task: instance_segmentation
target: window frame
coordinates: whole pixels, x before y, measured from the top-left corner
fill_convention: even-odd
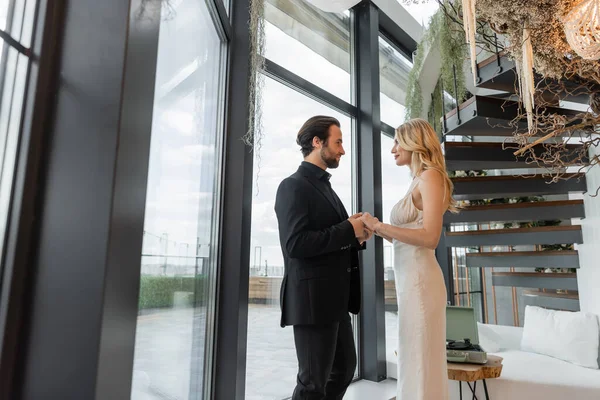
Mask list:
[[[35,165],[39,159],[31,152],[39,148],[42,141],[41,130],[47,107],[39,100],[50,90],[49,77],[52,70],[52,58],[50,54],[55,50],[56,46],[53,40],[57,33],[55,22],[59,18],[55,15],[47,15],[47,1],[41,0],[34,4],[31,42],[28,48],[10,34],[14,15],[15,0],[11,0],[7,6],[7,17],[5,29],[0,31],[0,39],[4,43],[0,60],[0,105],[2,101],[6,79],[8,49],[12,48],[28,59],[23,92],[21,115],[11,117],[19,119],[18,136],[15,155],[13,176],[7,187],[2,181],[3,190],[9,189],[6,225],[1,227],[2,231],[0,249],[0,398],[10,398],[15,385],[14,380],[16,376],[15,366],[19,359],[18,348],[22,331],[20,324],[15,323],[22,314],[26,281],[26,270],[21,267],[30,255],[22,253],[27,247],[22,245],[35,234],[28,218],[34,213],[35,206],[31,200],[35,195],[36,188],[26,184],[38,173]],[[0,172],[4,167],[4,156],[0,165]],[[34,110],[39,111],[34,116]]]

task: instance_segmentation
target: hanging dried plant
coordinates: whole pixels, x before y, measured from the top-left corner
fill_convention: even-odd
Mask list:
[[[531,34],[528,28],[526,26],[523,30],[522,49],[522,60],[519,64],[520,68],[518,71],[520,86],[521,91],[520,92],[525,108],[527,114],[528,130],[530,133],[534,130],[533,114],[535,86],[534,77],[534,58],[531,43]]]
[[[265,29],[265,20],[264,16],[265,8],[265,0],[250,0],[250,14],[249,27],[250,49],[250,67],[249,96],[248,101],[249,111],[248,132],[244,135],[243,140],[246,145],[260,149],[263,131],[262,118],[262,90],[264,86],[264,77],[261,71],[264,70]]]
[[[571,47],[581,57],[588,60],[600,60],[600,0],[585,0],[572,9],[564,18],[564,25],[566,37]]]
[[[453,0],[450,5],[441,7],[449,18],[454,18],[449,10],[462,5],[465,11],[461,13],[467,42],[472,46],[473,34],[468,25],[472,26],[475,15],[476,17],[478,47],[494,51],[495,45],[486,32],[489,28],[501,38],[501,46],[507,56],[515,61],[518,79],[516,92],[520,95],[523,106],[514,120],[510,121],[509,126],[514,128],[514,135],[507,140],[509,148],[513,148],[516,155],[524,157],[531,167],[544,169],[543,174],[552,182],[573,177],[568,167],[579,166],[581,172],[600,163],[599,155],[589,155],[591,150],[600,145],[600,61],[586,60],[573,51],[566,38],[564,28],[564,17],[582,0]],[[560,107],[558,101],[569,96],[589,96],[589,110],[576,113],[571,112],[566,115],[550,111],[549,106]],[[523,132],[521,127],[525,119],[529,128]],[[577,142],[580,146],[575,147],[571,144]],[[474,11],[466,11],[473,5]],[[482,23],[489,27],[482,29]]]
[[[563,18],[582,0],[477,0],[476,11],[479,19],[488,23],[498,33],[503,35],[510,44],[508,50],[512,57],[516,59],[521,57],[520,45],[522,41],[522,27],[526,25],[531,32],[531,43],[534,55],[536,71],[544,77],[558,79],[576,77],[582,81],[600,83],[600,63],[596,61],[583,59],[573,51],[565,36]]]
[[[466,37],[466,41],[469,46],[470,52],[471,67],[475,86],[477,83],[477,73],[476,30],[476,8],[475,10],[476,0],[462,0],[463,16],[463,21]]]

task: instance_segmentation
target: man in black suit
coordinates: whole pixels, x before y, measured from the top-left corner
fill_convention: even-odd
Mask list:
[[[300,130],[297,137],[304,159],[297,172],[281,182],[277,192],[275,208],[278,220],[280,241],[283,253],[285,271],[280,293],[282,314],[281,327],[293,325],[295,343],[299,367],[293,400],[341,400],[353,378],[357,362],[353,334],[349,312],[355,314],[359,313],[361,296],[358,251],[364,248],[364,242],[373,235],[365,227],[358,214],[349,217],[342,203],[330,185],[328,168],[337,168],[341,157],[345,154],[339,122],[333,117],[316,116],[308,120]]]

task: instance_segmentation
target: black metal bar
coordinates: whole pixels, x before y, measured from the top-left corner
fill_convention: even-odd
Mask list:
[[[232,34],[232,26],[226,9],[223,3],[223,0],[205,0],[212,18],[213,18],[221,36],[225,41],[230,41]]]
[[[245,396],[248,305],[252,196],[253,156],[241,139],[248,130],[248,120],[249,112],[246,100],[249,96],[250,44],[248,34],[250,0],[236,0],[231,4],[232,26],[232,38],[229,48],[229,79],[227,93],[228,101],[223,179],[226,183],[222,196],[222,213],[219,261],[219,269],[218,306],[215,358],[213,362],[213,394],[211,398],[217,400],[243,400]]]
[[[485,379],[481,380],[483,381],[484,391],[485,392],[486,400],[490,400],[489,399],[488,391],[486,381]]]
[[[358,108],[321,88],[277,64],[269,59],[265,59],[265,75],[301,93],[306,96],[318,101],[350,117],[356,117]]]
[[[144,147],[143,131],[124,128],[125,121],[140,120],[147,125],[146,114],[124,116],[121,105],[127,96],[124,87],[129,30],[130,2],[119,0],[82,0],[75,2],[47,2],[48,16],[55,23],[60,22],[62,31],[58,38],[59,47],[53,54],[60,66],[49,78],[53,89],[44,100],[52,107],[43,127],[45,145],[41,149],[41,177],[28,183],[38,190],[34,195],[36,206],[35,218],[25,222],[33,225],[35,234],[26,246],[31,257],[23,263],[27,271],[22,344],[19,348],[20,357],[15,373],[15,390],[10,398],[28,400],[48,397],[70,399],[122,398],[130,396],[131,372],[120,375],[127,364],[119,365],[127,356],[118,354],[125,349],[131,356],[133,341],[120,335],[120,323],[130,334],[137,309],[136,288],[128,278],[139,273],[148,152]],[[152,107],[153,99],[141,98],[139,107]],[[108,385],[116,386],[109,392],[121,394],[115,398],[104,392]],[[111,372],[101,360],[110,360],[114,357]],[[55,13],[61,14],[64,6],[64,20],[55,21]],[[123,322],[120,317],[126,314],[134,319]]]
[[[31,57],[31,50],[20,43],[9,34],[3,30],[0,29],[0,39],[4,40],[8,45],[12,47],[20,53],[28,57]]]
[[[436,115],[435,110],[436,112],[435,105],[434,96],[432,92],[431,96],[432,112],[432,116],[431,120],[433,121],[433,127],[436,132],[437,132],[437,126]]]
[[[444,89],[442,80],[440,80],[440,89],[442,105],[442,133],[446,133],[448,129],[447,128],[447,122],[445,106]]]
[[[457,66],[453,65],[453,76],[454,88],[455,96],[456,112],[457,122],[459,125],[461,124],[460,113],[459,96],[457,82],[456,67]]]
[[[412,57],[413,53],[417,48],[417,42],[408,34],[395,22],[386,14],[378,9],[377,8],[379,20],[379,27],[381,32],[390,43],[400,52],[412,62]]]
[[[455,304],[454,279],[453,271],[454,269],[450,252],[450,248],[447,246],[446,241],[445,233],[448,229],[448,227],[444,225],[438,245],[435,251],[436,258],[442,270],[446,287],[448,304]]]
[[[500,53],[498,45],[498,38],[496,33],[494,33],[495,46],[495,50],[497,65],[498,67],[496,72],[499,73],[501,73],[503,69],[502,70]]]
[[[379,104],[380,89],[379,78],[379,14],[376,7],[369,2],[363,2],[355,8],[356,87],[358,110],[357,124],[358,128],[357,142],[358,158],[358,210],[369,211],[380,218],[382,213],[381,142],[381,126]],[[385,327],[384,269],[376,267],[384,264],[382,238],[377,237],[367,245],[367,249],[361,252],[361,262],[362,308],[359,324],[359,364],[360,376],[364,379],[377,382],[386,378]]]
[[[467,382],[468,385],[470,390],[471,390],[473,396],[472,399],[474,400],[478,400],[477,396],[476,395],[476,389],[477,381],[474,381],[473,388],[470,383],[471,382]]]
[[[381,122],[381,132],[387,136],[391,138],[394,138],[395,136],[396,129],[393,127],[384,122]]]
[[[481,299],[482,323],[488,323],[486,316],[486,300],[488,300],[484,298],[483,288],[487,287],[486,286],[486,282],[483,277],[483,274],[481,269],[479,269],[480,286],[481,290],[479,292]]]

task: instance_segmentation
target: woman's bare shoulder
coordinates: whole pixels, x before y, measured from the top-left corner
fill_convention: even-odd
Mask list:
[[[435,185],[440,184],[443,182],[444,178],[441,172],[437,170],[433,169],[427,169],[419,175],[419,179],[423,182],[421,183],[425,183],[429,185]]]

